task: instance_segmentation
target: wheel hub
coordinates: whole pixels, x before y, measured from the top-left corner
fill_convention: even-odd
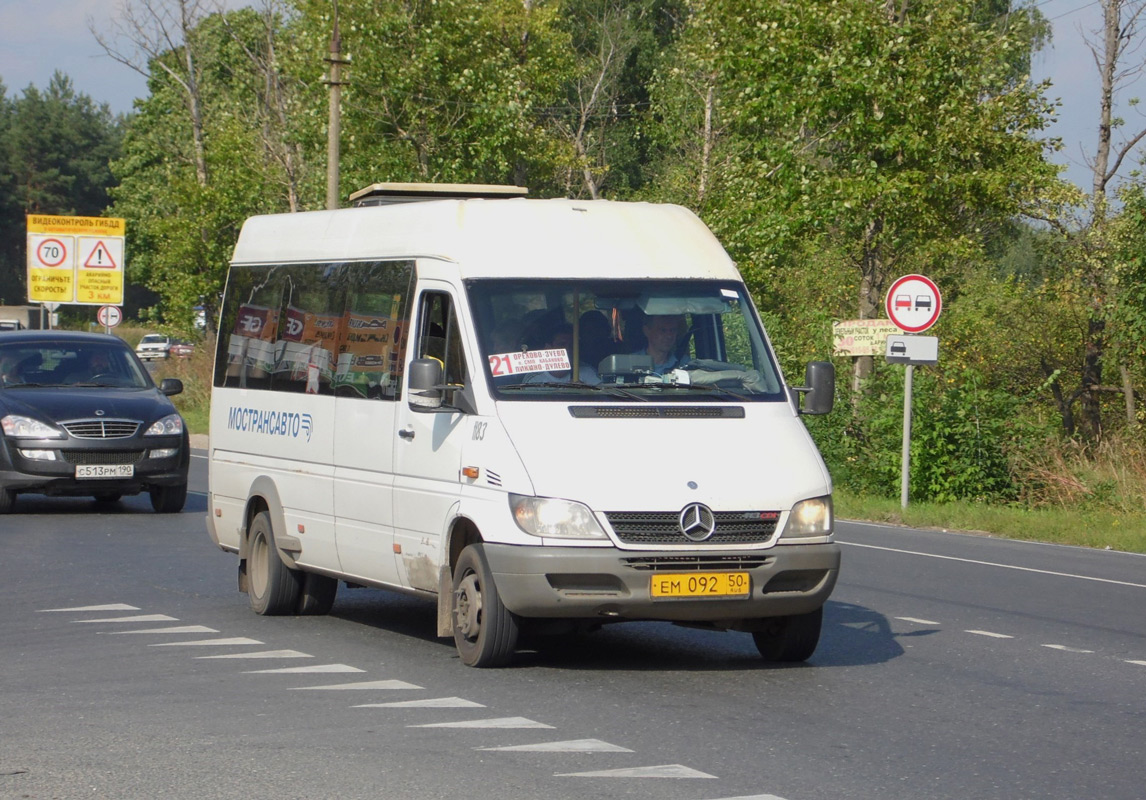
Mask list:
[[[480,635],[482,602],[480,588],[476,575],[471,573],[461,581],[455,593],[454,603],[455,611],[455,626],[462,636],[471,640],[476,639]]]

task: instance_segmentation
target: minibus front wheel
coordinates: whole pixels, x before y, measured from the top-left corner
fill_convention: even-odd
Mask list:
[[[768,662],[801,662],[809,659],[817,647],[821,632],[823,611],[822,606],[813,612],[767,619],[765,628],[753,632],[753,639],[762,657]]]
[[[503,605],[495,585],[492,573],[480,544],[471,544],[461,552],[453,572],[452,620],[454,640],[462,662],[468,666],[479,667],[494,667],[507,665],[512,658],[519,632],[518,618]]]

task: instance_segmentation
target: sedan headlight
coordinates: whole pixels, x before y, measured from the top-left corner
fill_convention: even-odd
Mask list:
[[[153,423],[147,430],[144,435],[149,436],[172,435],[181,435],[183,432],[183,421],[179,414],[171,414]]]
[[[19,415],[7,415],[0,420],[4,435],[15,438],[44,439],[58,439],[65,438],[63,431],[33,418]]]
[[[580,503],[564,500],[509,494],[509,502],[514,519],[519,528],[528,534],[540,537],[579,539],[603,539],[608,538],[588,507]]]
[[[782,538],[826,536],[832,534],[834,519],[832,499],[829,495],[823,497],[808,499],[797,503],[792,509]]]

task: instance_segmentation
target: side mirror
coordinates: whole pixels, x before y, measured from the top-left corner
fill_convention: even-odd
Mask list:
[[[408,403],[412,410],[419,411],[432,411],[440,408],[443,402],[443,392],[441,385],[443,374],[443,365],[436,359],[432,358],[414,359],[409,366],[409,392]]]
[[[799,393],[804,394],[803,406],[800,410],[800,414],[815,415],[821,415],[829,413],[832,409],[834,404],[835,380],[835,371],[832,363],[823,361],[808,362],[805,375],[805,386],[794,389]]]
[[[166,396],[172,396],[182,393],[184,389],[183,383],[180,379],[172,378],[164,378],[161,382],[159,389],[161,393]]]

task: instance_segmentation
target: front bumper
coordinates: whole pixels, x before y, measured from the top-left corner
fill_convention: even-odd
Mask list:
[[[519,616],[536,618],[658,620],[715,624],[719,627],[751,629],[753,620],[811,612],[824,605],[837,581],[841,552],[837,544],[778,545],[766,550],[712,553],[682,559],[680,552],[652,551],[632,552],[609,548],[530,547],[487,543],[483,546],[499,594],[506,608]],[[651,580],[658,573],[686,573],[691,571],[720,572],[747,572],[752,583],[748,598],[652,599]]]
[[[0,487],[17,492],[32,492],[49,495],[88,496],[103,494],[137,494],[152,487],[180,485],[187,482],[189,463],[189,446],[188,435],[160,436],[97,441],[53,440],[24,441],[8,439],[0,440]],[[76,477],[76,464],[120,464],[131,463],[133,475],[126,477],[84,479]],[[20,454],[21,450],[53,450],[57,458],[50,461],[30,459]],[[174,454],[162,457],[152,457],[151,452],[162,449],[174,449]]]

